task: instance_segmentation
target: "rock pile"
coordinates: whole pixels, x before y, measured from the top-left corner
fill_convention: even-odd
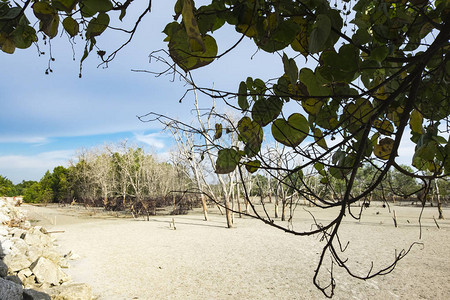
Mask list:
[[[70,277],[61,269],[69,267],[69,260],[77,258],[72,252],[62,256],[57,252],[54,244],[55,240],[42,226],[31,226],[30,222],[26,220],[26,216],[21,210],[14,206],[12,199],[0,198],[0,299],[14,300],[19,299],[34,299],[45,300],[49,299],[62,300],[88,300],[95,299],[89,286],[85,284],[71,282]]]

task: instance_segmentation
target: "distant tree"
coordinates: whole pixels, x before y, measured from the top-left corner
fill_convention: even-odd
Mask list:
[[[14,185],[11,180],[1,175],[0,176],[0,196],[4,196],[11,197],[16,195],[16,190]]]
[[[26,189],[30,188],[36,181],[27,181],[23,180],[23,181],[15,186],[16,187],[17,195],[24,195]]]
[[[43,200],[43,192],[41,186],[39,182],[35,182],[30,186],[24,190],[23,200],[27,203],[41,203]]]
[[[52,202],[66,202],[70,200],[71,196],[71,192],[69,187],[68,176],[68,169],[62,166],[58,166],[53,169],[52,178],[52,184],[53,198]]]

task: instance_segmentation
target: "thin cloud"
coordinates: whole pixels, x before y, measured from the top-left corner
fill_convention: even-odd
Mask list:
[[[144,143],[155,149],[162,149],[166,147],[165,143],[161,140],[164,138],[161,133],[142,134],[136,133],[134,135],[136,140],[139,142]]]
[[[37,181],[44,175],[47,170],[53,170],[53,168],[59,165],[67,166],[70,158],[74,155],[75,151],[73,150],[61,150],[59,151],[54,151],[44,152],[34,155],[8,155],[0,156],[0,175],[5,176],[14,182],[17,183],[23,180],[33,180]]]

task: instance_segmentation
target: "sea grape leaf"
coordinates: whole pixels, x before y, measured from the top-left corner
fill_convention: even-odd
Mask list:
[[[323,135],[322,131],[318,128],[317,128],[315,129],[314,130],[314,139],[317,145],[318,145],[325,150],[328,150],[328,147],[326,142],[323,136]]]
[[[294,59],[290,58],[289,59],[285,53],[283,53],[282,62],[283,60],[284,71],[288,76],[292,85],[294,85],[297,83],[299,71]]]
[[[222,134],[222,124],[218,123],[216,123],[215,126],[215,131],[214,140],[219,139],[221,138]]]
[[[258,160],[254,160],[245,163],[245,168],[246,168],[248,172],[252,173],[256,172],[259,168],[261,164],[262,163]]]
[[[410,127],[412,131],[418,133],[418,134],[422,134],[422,128],[423,118],[422,114],[418,111],[417,110],[413,110],[411,113],[409,123]]]
[[[263,138],[263,132],[261,126],[256,122],[252,120],[248,117],[244,117],[238,122],[237,127],[239,135],[239,139],[244,142],[245,146],[245,154],[249,157],[255,156],[259,152]]]
[[[330,34],[331,30],[331,21],[328,16],[324,14],[317,15],[317,17],[310,35],[309,40],[308,49],[310,53],[316,53],[321,51],[327,40]]]
[[[239,107],[243,110],[247,110],[249,108],[249,104],[247,100],[247,86],[246,82],[242,81],[241,80],[239,87],[238,94],[238,103]]]
[[[177,65],[181,67],[186,73],[194,69],[210,64],[215,58],[218,52],[218,48],[215,40],[212,36],[208,35],[201,38],[205,47],[205,51],[191,51],[189,40],[185,30],[180,30],[174,26],[172,26],[172,31],[168,34],[172,34],[169,38],[169,53],[171,57]]]
[[[386,120],[380,121],[382,120],[375,120],[373,123],[374,127],[378,130],[378,132],[384,135],[392,135],[394,131],[394,129],[393,125],[390,121]]]
[[[79,25],[72,17],[68,16],[63,21],[63,27],[70,36],[73,37],[77,35],[79,31]]]
[[[282,119],[281,118],[274,121],[271,128],[272,134],[275,139],[276,140],[286,146],[295,147],[301,143],[307,136],[309,132],[309,124],[306,118],[302,115],[298,113],[295,113],[289,116],[288,120]]]
[[[267,99],[262,99],[255,102],[252,108],[252,116],[253,120],[262,126],[266,126],[276,118],[277,118],[281,111],[283,106],[283,102],[280,98],[275,96],[272,96]]]
[[[379,159],[385,160],[389,159],[390,156],[392,152],[394,143],[394,140],[390,138],[385,138],[380,140],[378,144],[374,146],[374,150],[373,151],[376,157],[381,158]]]
[[[108,14],[101,12],[103,13],[99,13],[97,17],[91,19],[86,30],[86,38],[89,39],[102,34],[106,29],[109,24],[110,20]]]
[[[227,149],[222,149],[218,151],[218,156],[216,162],[215,169],[215,173],[220,174],[226,174],[231,172],[234,171],[239,162],[240,158],[240,156],[238,152],[234,149],[230,148],[225,148]]]
[[[192,0],[183,0],[182,11],[182,17],[183,21],[189,41],[189,49],[193,52],[202,51],[203,53],[206,49],[194,14],[194,5]]]

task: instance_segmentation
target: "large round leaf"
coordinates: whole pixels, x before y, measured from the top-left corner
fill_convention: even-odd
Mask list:
[[[218,157],[216,161],[215,172],[218,174],[226,174],[231,172],[234,171],[240,159],[240,156],[236,150],[232,149],[222,149],[218,151]]]
[[[174,31],[172,36],[169,36],[170,39],[169,44],[169,52],[171,57],[175,62],[179,66],[186,72],[207,65],[212,62],[217,54],[218,50],[216,42],[214,38],[208,35],[201,38],[205,47],[205,51],[191,51],[189,40],[185,30],[181,29]]]
[[[301,143],[305,139],[309,132],[309,125],[307,119],[302,115],[298,113],[294,113],[287,120],[283,119],[278,119],[274,121],[271,128],[273,137],[279,142],[287,146],[295,147]]]
[[[277,118],[281,111],[283,105],[283,101],[278,97],[272,96],[267,99],[263,99],[255,102],[252,108],[252,116],[253,120],[262,126],[266,126],[276,118]]]

